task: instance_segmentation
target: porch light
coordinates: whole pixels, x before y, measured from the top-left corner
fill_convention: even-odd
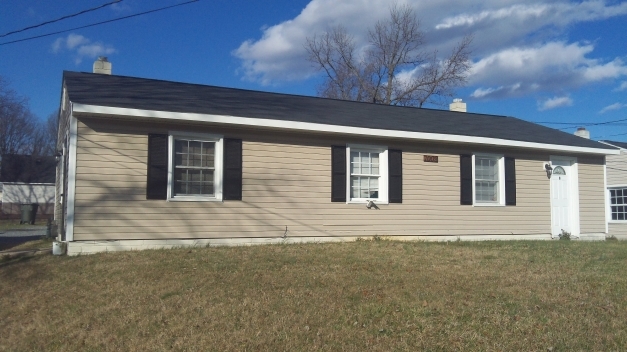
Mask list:
[[[61,150],[57,150],[54,156],[55,156],[55,161],[58,162],[59,162],[61,158],[63,155],[63,151]]]
[[[547,176],[548,179],[550,179],[552,174],[553,168],[547,163],[545,163],[545,169]]]

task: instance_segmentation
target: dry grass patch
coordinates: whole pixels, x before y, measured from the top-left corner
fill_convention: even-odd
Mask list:
[[[78,257],[37,257],[0,263],[0,350],[85,350],[102,351],[125,350],[291,350],[380,350],[545,350],[552,347],[554,351],[583,350],[624,350],[627,346],[627,333],[623,326],[627,312],[627,242],[584,243],[573,241],[532,242],[414,243],[387,241],[362,241],[351,243],[291,245],[169,250],[101,254]]]

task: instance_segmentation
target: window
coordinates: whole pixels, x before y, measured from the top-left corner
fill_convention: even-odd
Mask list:
[[[460,205],[498,205],[517,206],[516,159],[512,157],[506,157],[495,155],[476,154],[478,155],[462,154],[460,157]]]
[[[222,200],[222,146],[223,140],[221,136],[193,134],[185,133],[170,134],[169,143],[168,193],[168,200]]]
[[[504,205],[504,193],[505,189],[503,180],[504,176],[503,157],[501,156],[476,154],[474,156],[474,197],[475,205]]]
[[[611,220],[618,221],[627,221],[627,188],[616,188],[614,189],[610,189],[610,202],[611,216]]]
[[[387,157],[387,148],[367,146],[355,146],[347,146],[348,165],[347,176],[348,191],[347,199],[352,202],[363,202],[368,200],[372,200],[384,203],[388,203],[388,185],[387,176],[388,172]]]

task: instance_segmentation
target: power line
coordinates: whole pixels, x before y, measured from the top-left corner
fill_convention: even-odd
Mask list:
[[[122,1],[124,0],[117,0],[110,2],[97,7],[84,10],[74,14],[64,16],[54,20],[52,20],[35,25],[27,27],[0,35],[0,38],[5,37],[9,35],[25,31],[31,29],[36,28],[52,23],[58,22],[65,19],[78,16],[86,13],[94,11],[118,2]]]
[[[143,12],[114,19],[95,23],[69,29],[46,34],[25,38],[8,42],[0,43],[0,46],[6,45],[19,42],[45,37],[76,30],[95,26],[108,23],[139,16],[164,10],[172,8],[189,4],[201,0],[191,0],[186,2],[174,5],[164,7]]]
[[[618,122],[622,122],[627,121],[627,118],[623,119],[616,120],[597,123],[581,122],[534,122],[536,123],[541,124],[545,124],[566,125],[572,125],[574,126],[568,127],[565,128],[565,129],[574,127],[579,126],[592,126],[609,124]]]

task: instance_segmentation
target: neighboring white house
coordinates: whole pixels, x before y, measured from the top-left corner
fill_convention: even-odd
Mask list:
[[[55,196],[55,191],[56,161],[54,157],[46,156],[36,156],[7,154],[2,156],[2,163],[0,173],[0,181],[2,185],[2,190],[0,197],[2,201],[1,210],[2,215],[6,217],[12,217],[19,216],[22,204],[38,204],[38,217],[45,217],[53,215]]]
[[[39,205],[38,214],[51,214],[55,198],[55,187],[54,183],[12,183],[8,182],[3,184],[4,191],[2,193],[2,212],[6,214],[15,214],[19,213],[21,204],[31,204],[35,203]]]
[[[609,141],[601,141],[602,143],[620,148],[620,155],[606,155],[606,166],[607,210],[606,212],[608,220],[608,235],[621,239],[627,239],[627,143],[623,142]]]

